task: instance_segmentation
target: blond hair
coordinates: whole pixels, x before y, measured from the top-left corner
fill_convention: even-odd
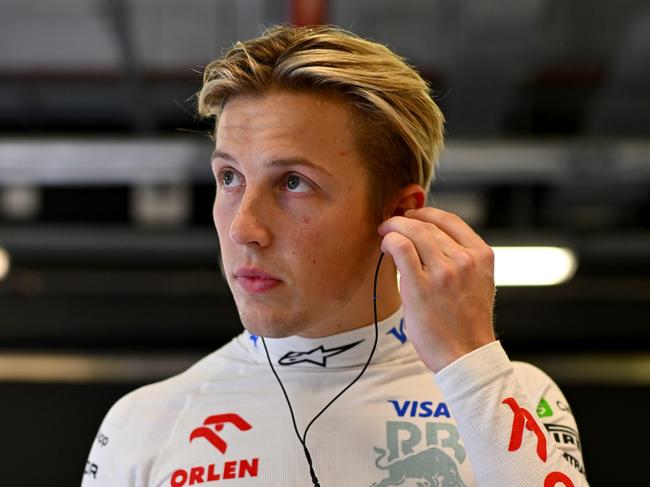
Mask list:
[[[360,38],[354,34],[333,26],[301,27],[282,25],[267,30],[261,37],[237,43],[221,58],[210,63],[204,71],[203,85],[198,95],[198,111],[201,116],[218,118],[229,98],[239,95],[262,95],[273,88],[318,92],[338,96],[351,108],[358,128],[355,139],[368,175],[370,206],[377,221],[382,221],[390,197],[402,187],[415,182],[427,190],[433,177],[438,158],[443,145],[443,115],[430,96],[428,83],[400,57],[381,44]]]

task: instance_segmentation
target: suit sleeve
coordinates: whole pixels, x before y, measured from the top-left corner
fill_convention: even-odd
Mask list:
[[[562,453],[563,458],[574,468],[583,475],[585,475],[581,442],[575,417],[567,400],[558,386],[540,369],[530,364],[521,362],[513,362],[520,383],[527,393],[532,405],[536,405],[535,414]]]
[[[135,460],[137,456],[139,433],[132,428],[133,397],[128,395],[119,400],[109,411],[104,419],[94,440],[87,460],[82,479],[81,487],[107,487],[111,486],[130,487],[140,487],[135,468]]]
[[[536,381],[545,378],[545,385],[531,395],[515,372],[514,367],[499,342],[495,341],[460,358],[437,373],[435,378],[445,397],[451,413],[455,418],[476,475],[477,485],[484,487],[500,487],[514,485],[521,487],[588,487],[582,464],[579,439],[576,425],[566,400],[557,386],[542,372],[531,366],[526,373],[537,374]]]

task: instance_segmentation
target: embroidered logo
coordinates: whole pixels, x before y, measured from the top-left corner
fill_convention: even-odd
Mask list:
[[[306,362],[312,363],[323,367],[327,367],[327,359],[342,353],[354,347],[363,342],[362,340],[356,342],[338,347],[327,349],[322,345],[310,351],[302,352],[290,351],[280,358],[278,363],[284,366],[288,366]]]

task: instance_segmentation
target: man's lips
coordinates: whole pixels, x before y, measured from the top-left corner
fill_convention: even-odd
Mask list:
[[[235,279],[240,286],[246,291],[250,293],[259,293],[267,291],[279,285],[282,281],[278,278],[260,269],[251,267],[237,269],[234,274]]]

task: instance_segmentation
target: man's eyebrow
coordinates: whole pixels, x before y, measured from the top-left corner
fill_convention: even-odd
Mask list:
[[[291,157],[289,158],[282,158],[269,161],[265,165],[266,167],[281,166],[306,166],[321,172],[332,178],[334,176],[326,168],[304,158],[296,157]],[[228,153],[215,149],[212,154],[212,159],[219,158],[235,163],[237,163],[236,159]]]
[[[268,167],[277,166],[306,166],[321,172],[328,176],[333,178],[333,174],[324,167],[320,165],[316,164],[309,160],[304,158],[294,157],[296,158],[284,158],[272,160],[264,164]]]
[[[234,157],[225,152],[221,151],[217,149],[214,149],[211,156],[211,160],[213,160],[217,158],[219,158],[227,160],[231,162],[237,162]]]

